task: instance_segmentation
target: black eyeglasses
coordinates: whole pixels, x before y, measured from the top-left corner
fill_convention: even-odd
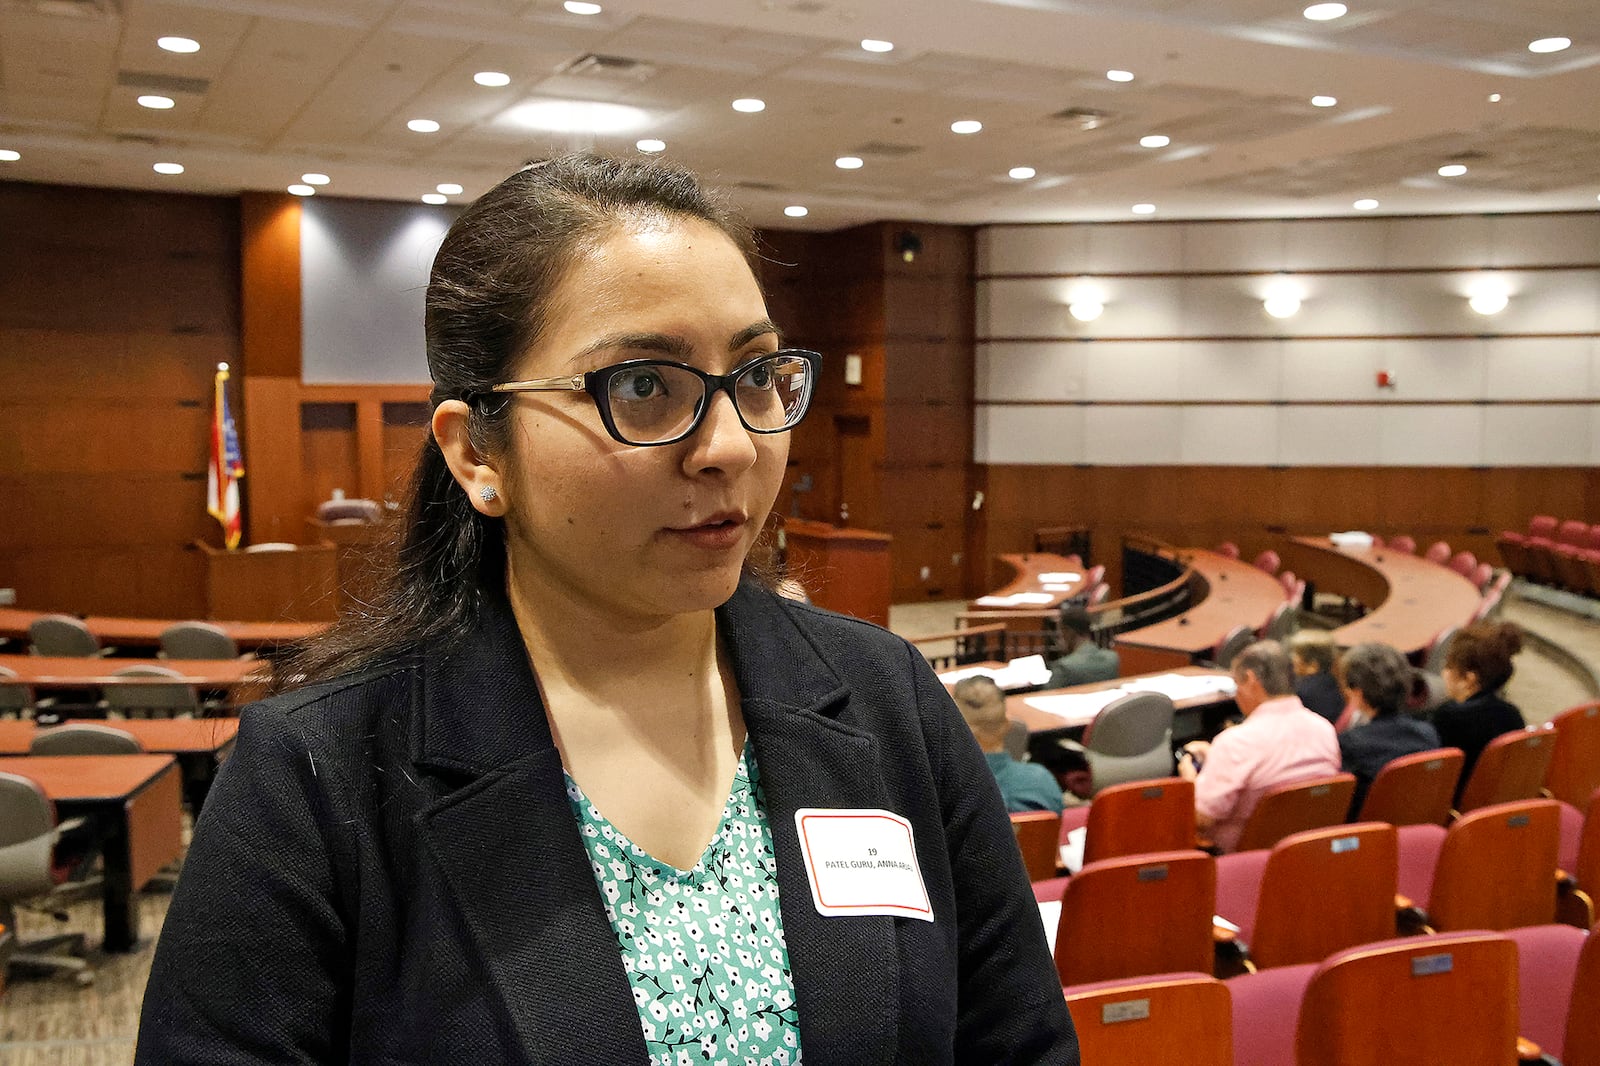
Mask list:
[[[586,391],[594,401],[609,435],[623,444],[638,446],[668,445],[682,440],[697,431],[716,392],[727,393],[744,428],[755,433],[777,433],[791,429],[801,421],[809,406],[820,367],[821,355],[807,350],[785,349],[753,357],[724,375],[714,375],[680,362],[651,359],[631,360],[576,375],[500,383],[491,387],[490,392]]]

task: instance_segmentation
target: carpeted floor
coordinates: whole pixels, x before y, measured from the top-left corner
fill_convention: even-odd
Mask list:
[[[131,1062],[140,1004],[157,935],[170,898],[164,893],[146,893],[141,896],[142,922],[146,938],[138,952],[117,956],[97,955],[98,973],[94,985],[81,989],[68,978],[15,976],[0,999],[0,1066],[124,1066]],[[1548,654],[1541,641],[1532,641],[1519,660],[1508,694],[1532,721],[1543,721],[1566,706],[1600,697],[1588,679],[1564,665],[1561,656]],[[1519,598],[1508,604],[1504,616],[1600,670],[1600,621],[1559,607]],[[950,630],[962,603],[933,603],[895,607],[891,613],[891,629],[907,636]],[[63,926],[39,915],[21,914],[18,925],[24,939],[66,931],[84,931],[92,945],[100,941],[100,915],[98,901],[87,901],[70,907],[70,922]]]

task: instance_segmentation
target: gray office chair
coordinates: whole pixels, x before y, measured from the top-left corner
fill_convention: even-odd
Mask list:
[[[1029,730],[1023,722],[1010,718],[1007,723],[1007,730],[1003,741],[1005,750],[1014,759],[1018,761],[1026,761],[1028,757]]]
[[[1218,645],[1214,654],[1215,665],[1222,669],[1230,669],[1234,658],[1257,639],[1254,630],[1244,625],[1233,627]]]
[[[1458,627],[1451,626],[1440,632],[1433,640],[1429,646],[1422,668],[1425,672],[1432,674],[1440,674],[1447,660],[1451,645],[1458,631]]]
[[[222,628],[209,623],[197,621],[185,621],[167,627],[160,635],[160,655],[165,658],[182,659],[234,659],[240,657],[236,642]]]
[[[34,710],[34,697],[30,686],[14,679],[18,677],[16,672],[0,665],[0,718],[32,718]]]
[[[142,754],[145,750],[139,740],[128,732],[99,724],[78,722],[41,730],[35,734],[30,746],[30,756]]]
[[[101,706],[110,716],[128,718],[168,718],[199,715],[201,707],[194,687],[183,680],[183,675],[166,667],[154,666],[134,666],[117,670],[112,676],[133,678],[156,677],[171,679],[171,683],[142,682],[103,685]]]
[[[1276,608],[1262,631],[1262,638],[1282,642],[1299,629],[1299,618],[1293,604],[1287,601]]]
[[[16,911],[18,904],[39,903],[48,906],[52,897],[67,886],[57,886],[54,870],[56,845],[63,831],[81,823],[82,819],[58,825],[51,801],[33,780],[16,774],[0,773],[0,922],[9,930],[16,930]],[[8,964],[72,972],[78,983],[86,986],[94,981],[94,972],[82,955],[85,945],[82,933],[16,943]]]
[[[353,522],[367,524],[378,523],[383,517],[383,507],[378,501],[367,499],[341,499],[325,501],[318,505],[316,516],[319,520],[330,523],[339,522]]]
[[[1090,765],[1095,793],[1111,785],[1132,781],[1172,777],[1174,766],[1171,744],[1174,704],[1168,696],[1154,692],[1137,692],[1114,700],[1102,709],[1086,731],[1082,743],[1065,740],[1059,742],[1062,748],[1080,753]]]
[[[109,653],[111,649],[103,649],[93,634],[81,620],[65,614],[49,614],[36,619],[29,625],[29,635],[33,653],[38,655],[72,657],[99,657]]]

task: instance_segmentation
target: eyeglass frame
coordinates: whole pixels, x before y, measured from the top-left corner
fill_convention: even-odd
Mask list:
[[[747,431],[760,434],[788,432],[797,426],[809,411],[822,361],[822,354],[808,349],[783,348],[758,354],[721,375],[711,374],[686,363],[658,358],[632,359],[578,374],[498,383],[476,396],[480,398],[490,393],[507,394],[549,391],[587,392],[593,402],[609,435],[619,443],[632,447],[654,447],[675,444],[690,437],[701,427],[718,391],[726,393],[738,419]],[[666,366],[686,371],[701,380],[704,391],[701,406],[683,432],[668,439],[643,443],[627,440],[617,428],[612,416],[608,386],[615,375],[641,366]],[[751,425],[742,411],[735,390],[736,382],[755,365],[779,356],[798,357],[807,363],[808,371],[800,415],[791,423],[777,429],[763,429]]]

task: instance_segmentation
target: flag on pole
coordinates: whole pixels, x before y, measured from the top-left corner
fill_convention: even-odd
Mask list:
[[[229,377],[227,363],[220,363],[216,372],[214,414],[211,428],[207,504],[208,513],[223,526],[225,544],[228,549],[238,548],[242,533],[238,481],[245,474],[236,427],[228,406],[225,384]]]

